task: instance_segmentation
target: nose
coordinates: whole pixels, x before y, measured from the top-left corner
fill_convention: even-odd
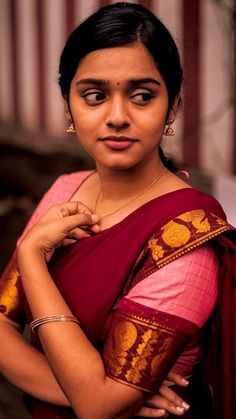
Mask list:
[[[125,129],[130,126],[130,121],[128,113],[127,105],[125,101],[125,100],[120,97],[116,97],[109,101],[108,105],[108,109],[105,123],[109,128],[113,128],[117,130],[121,130]]]

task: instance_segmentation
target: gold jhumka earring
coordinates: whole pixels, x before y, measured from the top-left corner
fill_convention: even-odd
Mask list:
[[[76,132],[74,126],[74,125],[72,122],[66,130],[66,132],[72,134],[70,133],[75,133]]]
[[[171,126],[174,121],[172,120],[171,120],[167,122],[167,126],[164,132],[164,135],[167,136],[174,136],[175,134],[174,130]]]
[[[74,126],[73,122],[72,121],[71,115],[70,115],[69,111],[66,111],[66,115],[69,122],[70,120],[70,124],[66,130],[67,133],[72,134],[70,133],[74,133],[76,132]]]

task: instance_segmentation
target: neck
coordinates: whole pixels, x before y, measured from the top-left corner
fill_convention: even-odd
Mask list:
[[[126,170],[122,170],[108,169],[103,167],[99,167],[99,163],[97,166],[97,170],[100,182],[100,188],[101,196],[103,201],[107,200],[112,201],[118,201],[122,199],[127,199],[140,192],[152,182],[161,172],[165,168],[160,161],[154,165],[140,167],[138,167]]]

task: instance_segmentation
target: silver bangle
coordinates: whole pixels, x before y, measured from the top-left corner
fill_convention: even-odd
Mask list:
[[[81,323],[79,321],[76,317],[68,315],[50,315],[52,316],[47,316],[43,317],[33,320],[30,324],[30,328],[32,332],[36,334],[39,327],[44,324],[55,322],[73,322],[79,324]]]

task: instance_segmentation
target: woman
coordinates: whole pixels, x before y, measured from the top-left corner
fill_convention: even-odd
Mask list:
[[[21,353],[20,365],[10,353],[1,362],[1,370],[6,377],[39,399],[60,405],[71,405],[73,410],[44,403],[34,399],[32,405],[32,418],[129,418],[134,416],[161,417],[167,412],[146,406],[167,406],[161,396],[174,399],[173,392],[162,385],[168,373],[179,372],[190,381],[189,389],[184,393],[191,406],[179,399],[176,406],[169,407],[169,414],[183,414],[190,418],[213,418],[210,393],[203,383],[201,367],[206,350],[218,297],[220,302],[217,329],[222,336],[222,320],[231,322],[223,337],[221,350],[223,357],[218,369],[223,369],[227,381],[222,403],[217,408],[218,417],[232,419],[234,414],[232,364],[233,354],[231,307],[235,253],[235,234],[219,204],[210,196],[194,190],[164,167],[159,148],[163,133],[170,134],[179,104],[182,75],[178,52],[170,34],[158,19],[142,6],[119,2],[101,9],[80,25],[71,35],[62,53],[60,67],[60,84],[70,125],[69,130],[75,130],[82,146],[95,159],[96,171],[72,174],[59,178],[41,202],[20,242],[17,253],[21,282],[13,260],[4,275],[2,297],[2,313],[7,316],[1,324],[4,341],[13,343],[13,352]],[[23,312],[31,323],[33,347],[24,343],[15,329],[9,326],[15,321],[18,325]],[[22,386],[22,374],[26,377]],[[159,390],[160,395],[151,396]],[[34,349],[43,350],[45,355]],[[215,401],[219,399],[215,392]]]

